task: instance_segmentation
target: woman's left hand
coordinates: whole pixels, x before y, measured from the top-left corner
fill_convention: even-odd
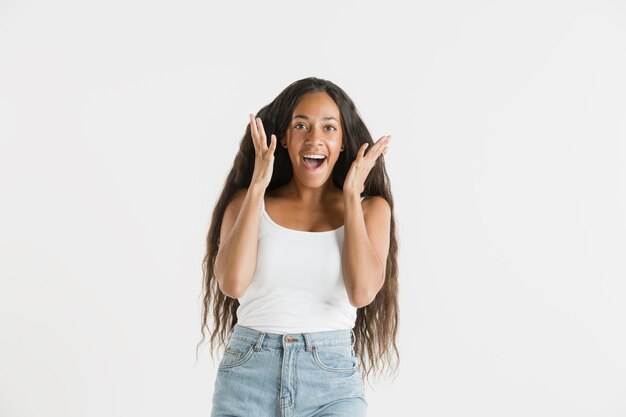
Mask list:
[[[365,151],[369,144],[365,143],[363,144],[357,153],[357,157],[352,163],[343,185],[343,192],[346,194],[351,194],[360,195],[364,190],[364,184],[378,157],[382,154],[384,155],[387,151],[390,143],[391,135],[387,135],[381,137],[364,156]]]

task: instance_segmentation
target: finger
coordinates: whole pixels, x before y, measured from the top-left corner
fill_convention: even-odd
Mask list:
[[[272,134],[271,137],[270,145],[268,151],[269,149],[270,154],[274,154],[276,148],[277,140],[277,139],[275,134]]]
[[[265,151],[268,149],[267,140],[264,127],[261,118],[257,118],[258,126],[258,136],[260,140],[262,150]]]
[[[391,135],[388,135],[387,138],[387,143],[385,143],[385,145],[383,149],[383,154],[386,154],[389,149],[389,145],[391,145]]]
[[[391,137],[392,136],[388,135],[380,138],[372,149],[368,154],[368,157],[370,157],[375,160],[376,159],[384,152],[385,152],[389,145],[389,142]]]
[[[368,149],[369,144],[367,142],[362,145],[357,153],[357,159],[360,159],[364,157],[364,154],[367,147]]]
[[[250,126],[251,134],[255,151],[259,151],[260,146],[258,143],[257,136],[258,136],[256,123],[253,114],[249,113],[250,122]]]
[[[387,136],[382,136],[376,143],[376,144],[378,147],[382,147],[388,144],[390,139],[390,135],[385,135]]]
[[[372,147],[368,150],[367,157],[372,157],[376,156],[376,158],[379,154],[379,151],[383,145],[387,142],[386,136],[383,136],[377,140]]]
[[[384,146],[380,154],[381,155],[385,155],[387,152],[389,148],[389,144],[385,145],[387,146]]]
[[[390,145],[391,136],[389,135],[387,135],[384,141],[385,142],[381,144],[381,152],[386,152]]]

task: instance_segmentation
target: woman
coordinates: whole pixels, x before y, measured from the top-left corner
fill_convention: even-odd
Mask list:
[[[383,159],[389,145],[389,136],[384,136],[374,143],[353,102],[342,89],[329,81],[316,78],[306,78],[293,83],[251,118],[233,165],[214,211],[207,239],[207,252],[203,263],[204,281],[203,338],[211,301],[216,326],[211,335],[211,347],[219,334],[220,346],[227,345],[218,368],[213,398],[212,416],[276,416],[281,415],[316,416],[365,416],[367,407],[361,371],[388,362],[392,346],[399,360],[396,342],[398,319],[397,243],[392,198]]]

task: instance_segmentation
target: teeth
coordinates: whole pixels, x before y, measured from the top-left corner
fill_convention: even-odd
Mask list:
[[[302,156],[306,158],[319,159],[323,159],[326,157],[323,155],[316,155],[312,154],[314,155],[304,155]]]

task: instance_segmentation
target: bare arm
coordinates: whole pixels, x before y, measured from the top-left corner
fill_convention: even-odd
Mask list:
[[[225,213],[221,227],[220,244],[215,263],[215,275],[221,291],[227,296],[235,299],[242,296],[250,284],[256,268],[259,227],[262,202],[265,192],[265,187],[253,186],[245,190],[241,190],[238,195],[229,205]]]
[[[273,175],[274,154],[277,140],[275,133],[271,135],[271,141],[268,147],[264,126],[261,119],[250,114],[250,134],[255,150],[255,166],[250,185],[247,189],[239,190],[225,211],[220,232],[220,245],[215,262],[215,276],[221,291],[230,298],[239,298],[243,295],[250,284],[256,268],[257,253],[261,208],[265,192]]]
[[[390,241],[390,225],[391,211],[388,202],[383,198],[379,196],[370,199],[368,212],[364,215],[358,195],[351,195],[344,192],[345,217],[344,240],[342,263],[342,271],[347,292],[351,303],[354,307],[361,308],[371,303],[384,284],[387,257]]]

